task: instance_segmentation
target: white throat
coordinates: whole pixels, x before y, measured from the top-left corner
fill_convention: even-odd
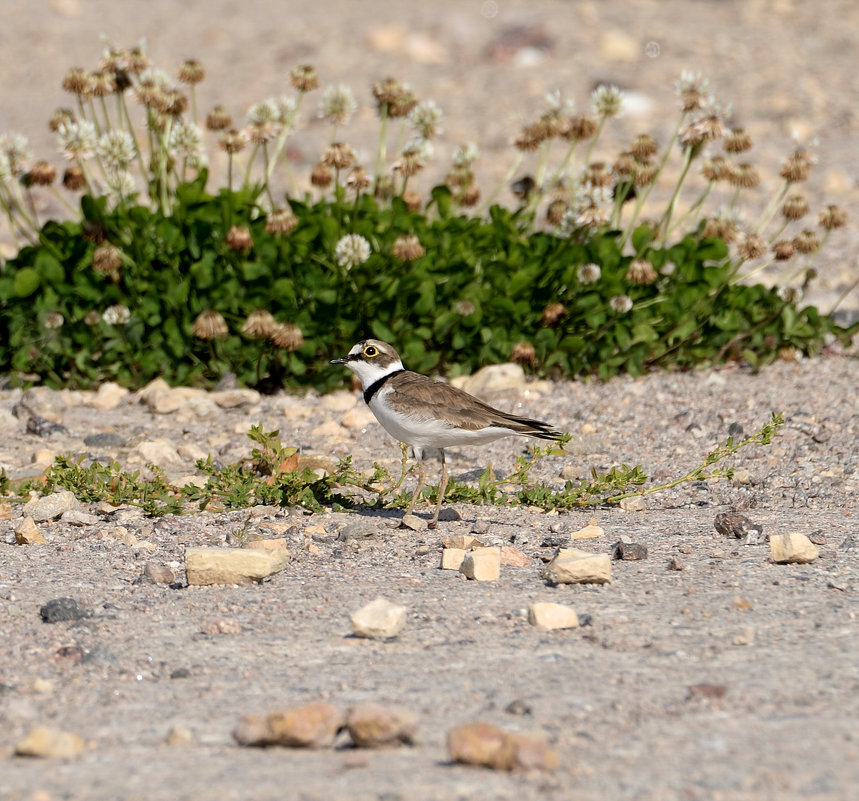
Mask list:
[[[356,360],[348,362],[346,366],[356,374],[361,382],[364,390],[368,389],[373,384],[380,379],[395,372],[402,371],[404,368],[402,362],[398,360],[384,364],[372,361]]]

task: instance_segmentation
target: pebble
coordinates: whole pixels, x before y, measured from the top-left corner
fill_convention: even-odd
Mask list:
[[[338,733],[347,721],[342,711],[333,705],[322,702],[314,702],[303,706],[290,708],[264,716],[249,715],[244,717],[234,731],[233,736],[240,745],[264,747],[275,745],[299,748],[324,748],[332,745]]]
[[[285,538],[275,538],[271,539],[255,539],[247,542],[241,547],[255,551],[259,551],[268,555],[272,562],[273,572],[278,572],[284,569],[289,563],[291,558],[287,546],[287,542]]]
[[[472,375],[459,382],[451,383],[461,383],[462,389],[473,395],[482,396],[498,391],[512,389],[523,389],[526,384],[524,369],[520,365],[513,363],[503,363],[501,364],[489,365],[480,369]]]
[[[620,508],[626,511],[636,512],[645,510],[645,502],[644,497],[640,495],[630,497],[620,500]]]
[[[311,436],[315,437],[337,439],[342,439],[346,430],[338,421],[329,420],[315,427],[311,432]]]
[[[635,542],[630,542],[618,541],[613,547],[613,555],[615,559],[629,561],[643,560],[648,558],[648,550],[645,544]]]
[[[732,538],[759,541],[763,533],[763,528],[746,517],[735,512],[724,512],[716,515],[714,519],[714,527],[718,533],[725,537]]]
[[[62,424],[37,415],[32,415],[27,419],[26,428],[27,433],[39,437],[48,437],[53,435],[68,434],[68,429]]]
[[[440,569],[445,570],[459,570],[467,553],[466,549],[460,548],[442,548]]]
[[[165,438],[160,438],[141,442],[130,452],[128,460],[128,464],[147,464],[151,463],[163,468],[182,463],[182,459],[179,455],[173,441]]]
[[[62,513],[60,518],[61,522],[71,525],[83,526],[99,524],[99,520],[98,516],[92,514],[78,509],[71,509]]]
[[[164,741],[171,747],[177,747],[189,744],[193,741],[193,736],[190,729],[179,724],[173,724]]]
[[[124,401],[129,394],[129,390],[113,382],[106,382],[100,386],[95,393],[87,393],[87,397],[84,401],[84,405],[99,411],[107,411],[115,409]]]
[[[363,703],[353,707],[347,712],[346,726],[355,745],[359,747],[376,747],[400,744],[413,744],[418,720],[417,715],[407,710],[395,707],[390,707],[372,703]]]
[[[35,523],[32,517],[26,516],[19,519],[13,526],[15,534],[15,542],[19,545],[28,545],[45,544],[45,540]]]
[[[113,432],[98,432],[85,436],[84,443],[87,447],[95,449],[108,449],[121,448],[126,446],[127,442],[123,437]]]
[[[255,405],[259,403],[261,397],[259,391],[252,389],[242,389],[237,388],[216,391],[209,393],[207,397],[219,407],[222,409],[231,409]]]
[[[10,503],[4,502],[0,502],[0,521],[6,521],[11,520],[12,516],[12,508]]]
[[[66,621],[72,621],[87,618],[91,616],[92,612],[78,603],[75,599],[65,597],[50,600],[40,608],[40,616],[44,623],[54,623]]]
[[[80,508],[80,505],[74,494],[66,490],[31,500],[25,504],[22,511],[23,515],[32,517],[34,521],[41,522],[58,518],[66,511]]]
[[[804,534],[797,532],[789,532],[791,533],[771,535],[770,540],[770,548],[772,561],[779,564],[794,563],[804,564],[812,562],[819,557],[819,550]]]
[[[344,414],[340,420],[341,425],[348,429],[363,429],[377,422],[375,417],[371,411],[365,406],[356,406]]]
[[[345,390],[338,390],[325,395],[319,399],[318,404],[321,408],[336,412],[344,412],[349,410],[356,406],[358,398],[356,394]]]
[[[378,597],[351,614],[351,631],[354,636],[364,638],[385,640],[395,638],[405,626],[407,613],[406,607],[388,601],[382,597]]]
[[[200,630],[202,634],[209,635],[229,635],[240,634],[242,630],[240,623],[233,618],[215,618],[203,623]]]
[[[532,559],[528,555],[517,549],[510,546],[501,546],[500,551],[500,565],[512,567],[526,567],[532,565]]]
[[[154,561],[149,561],[144,565],[143,576],[156,584],[169,585],[173,584],[176,580],[175,576],[172,570],[167,566]]]
[[[598,584],[611,583],[611,566],[608,554],[595,554],[574,549],[560,549],[557,555],[544,569],[544,576],[553,583],[561,584],[584,583],[594,583]]]
[[[734,470],[732,480],[734,484],[745,485],[752,483],[752,477],[750,471],[745,468],[738,468]]]
[[[262,550],[242,548],[198,547],[185,549],[185,566],[188,585],[239,584],[257,582],[283,569],[285,564],[280,557],[274,557]]]
[[[485,547],[467,552],[458,571],[468,579],[479,581],[491,581],[496,580],[500,577],[501,557],[501,547]]]
[[[668,563],[668,569],[676,571],[682,571],[686,569],[685,563],[677,557],[672,557]]]
[[[428,529],[428,521],[413,514],[407,514],[402,517],[399,523],[399,527],[404,527],[414,531],[422,531]]]
[[[548,602],[538,602],[530,605],[528,615],[529,623],[539,629],[546,630],[577,628],[579,624],[578,616],[572,608],[561,604]]]
[[[475,548],[486,547],[484,543],[471,534],[457,534],[445,537],[442,541],[443,548],[467,550],[471,548]]]
[[[588,524],[588,525],[574,532],[570,536],[570,540],[590,539],[603,537],[605,533],[604,529],[594,524]]]
[[[509,733],[499,727],[486,723],[471,723],[456,727],[448,733],[448,748],[451,761],[458,763],[485,767],[500,771],[510,771],[516,769],[526,771],[552,771],[558,768],[559,762],[558,756],[548,744],[541,739],[518,734]]]
[[[16,743],[14,753],[19,756],[69,759],[79,756],[84,750],[84,740],[77,734],[50,727],[40,726],[30,731],[25,738]]]

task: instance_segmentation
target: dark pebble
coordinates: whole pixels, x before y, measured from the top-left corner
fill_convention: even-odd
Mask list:
[[[714,526],[717,532],[725,537],[741,539],[750,535],[759,537],[763,532],[762,526],[753,523],[747,518],[735,512],[718,513],[714,519]]]
[[[644,544],[636,542],[627,542],[619,541],[613,547],[613,554],[615,559],[630,561],[643,560],[648,558],[648,549]]]
[[[60,423],[56,423],[39,416],[30,416],[27,421],[26,428],[27,433],[40,437],[47,437],[56,434],[68,434],[67,428]]]
[[[170,673],[170,679],[182,679],[189,678],[191,674],[189,668],[177,668]]]
[[[531,716],[533,713],[532,707],[523,699],[515,699],[506,706],[504,711],[509,714],[523,716]]]
[[[734,422],[729,425],[728,430],[728,436],[736,441],[743,435],[744,431],[743,426],[736,422]]]
[[[84,443],[87,447],[94,448],[119,448],[123,447],[127,444],[125,439],[119,435],[113,432],[98,432],[85,436]]]
[[[40,615],[43,621],[47,623],[54,623],[64,621],[72,621],[90,617],[92,613],[88,610],[80,605],[77,601],[71,598],[58,598],[48,602],[40,608]]]

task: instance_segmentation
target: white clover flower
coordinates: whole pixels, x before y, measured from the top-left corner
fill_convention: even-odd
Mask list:
[[[247,119],[249,124],[254,125],[259,125],[267,123],[279,123],[281,114],[277,103],[274,99],[270,98],[260,102],[256,103],[251,106],[247,113]]]
[[[58,329],[62,327],[65,321],[63,315],[58,312],[50,312],[44,316],[43,324],[46,329]]]
[[[340,238],[336,244],[335,249],[335,257],[338,264],[348,270],[367,261],[371,254],[371,249],[370,244],[366,238],[358,234],[349,234]]]
[[[284,95],[279,98],[276,102],[279,116],[278,120],[284,127],[291,128],[295,122],[298,109],[296,99],[290,96]]]
[[[9,163],[10,169],[13,175],[17,175],[23,172],[24,163],[31,157],[28,140],[22,133],[12,133],[0,135],[0,152],[3,152]]]
[[[12,169],[8,158],[4,152],[0,152],[0,182],[4,182],[12,177]]]
[[[624,98],[623,94],[617,86],[611,85],[601,85],[592,92],[591,99],[594,110],[601,116],[606,117],[616,116],[621,112],[623,104]]]
[[[357,108],[357,102],[351,89],[344,85],[330,85],[322,93],[319,106],[319,116],[327,120],[333,124],[340,125],[347,123]]]
[[[140,73],[139,78],[139,83],[146,86],[167,89],[172,86],[173,80],[171,76],[163,70],[156,68],[147,68]]]
[[[479,147],[474,143],[467,143],[456,148],[452,156],[453,166],[462,168],[469,167],[479,157]]]
[[[130,320],[130,312],[127,306],[120,304],[109,306],[102,314],[102,320],[106,323],[112,325],[126,325]]]
[[[801,287],[787,286],[782,286],[777,291],[778,296],[783,302],[791,304],[799,303],[803,296],[803,291]]]
[[[609,301],[609,305],[612,310],[619,314],[624,314],[630,311],[633,306],[632,300],[626,295],[614,295]]]
[[[431,160],[434,155],[435,149],[432,143],[426,139],[417,137],[411,139],[406,143],[401,152],[403,157],[410,157],[425,161]]]
[[[408,115],[409,124],[413,127],[419,136],[424,139],[429,139],[441,131],[439,126],[444,115],[442,109],[433,100],[427,100],[417,104]]]
[[[61,151],[69,161],[84,160],[92,157],[95,151],[98,139],[94,124],[86,120],[72,121],[61,125],[56,132]]]
[[[203,136],[202,129],[194,123],[177,121],[170,130],[169,147],[172,154],[186,157],[198,157],[203,155]]]
[[[594,283],[600,279],[601,275],[601,268],[596,263],[587,263],[579,267],[577,271],[577,277],[580,283],[585,284],[589,284]]]
[[[688,70],[683,70],[679,80],[675,82],[675,93],[681,97],[690,93],[705,95],[709,94],[709,80],[701,73]]]
[[[135,157],[135,148],[132,136],[125,130],[112,129],[104,133],[97,141],[95,151],[108,171],[124,170]]]
[[[129,171],[124,169],[108,171],[105,176],[105,183],[108,189],[109,194],[114,201],[125,199],[137,191],[135,180]]]
[[[563,98],[559,89],[548,93],[543,97],[548,111],[554,115],[567,116],[573,113],[575,107],[574,100],[569,98]]]

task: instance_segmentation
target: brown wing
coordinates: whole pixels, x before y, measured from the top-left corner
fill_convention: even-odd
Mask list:
[[[506,413],[493,407],[464,391],[450,385],[410,371],[397,375],[396,392],[388,395],[386,400],[392,408],[401,413],[420,419],[439,418],[451,424],[469,430],[478,430],[494,425],[505,427],[517,433],[547,439],[558,439],[562,433],[553,430],[550,424],[535,420]]]

